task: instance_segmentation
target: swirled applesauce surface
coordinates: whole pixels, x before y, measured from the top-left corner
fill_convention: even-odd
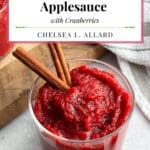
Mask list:
[[[72,80],[72,85],[70,89],[66,91],[62,91],[47,83],[43,85],[40,89],[35,101],[34,110],[35,114],[40,123],[48,130],[56,135],[70,139],[77,139],[81,140],[94,139],[102,137],[112,132],[122,125],[127,119],[131,111],[132,107],[132,102],[130,93],[122,87],[113,74],[103,70],[99,70],[96,68],[91,68],[85,65],[79,67],[74,69],[70,72]]]

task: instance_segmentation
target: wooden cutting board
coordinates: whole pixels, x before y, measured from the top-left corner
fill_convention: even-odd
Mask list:
[[[12,56],[12,52],[17,46],[20,46],[24,48],[28,51],[32,53],[33,55],[47,66],[48,66],[53,63],[47,46],[48,45],[39,43],[33,44],[25,44],[21,43],[23,44],[16,44],[12,51],[8,54],[4,59],[0,60],[0,127],[4,126],[6,124],[22,112],[27,109],[28,96],[29,90],[33,81],[36,77],[35,73],[34,73],[25,66],[15,58]],[[97,58],[101,56],[104,53],[105,49],[99,45],[77,44],[66,44],[66,43],[61,46],[63,47],[66,59],[75,58]]]

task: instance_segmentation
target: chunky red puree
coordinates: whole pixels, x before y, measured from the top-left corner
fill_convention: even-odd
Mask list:
[[[73,82],[72,86],[69,90],[64,92],[59,90],[52,86],[47,83],[40,88],[39,93],[37,97],[34,109],[36,116],[40,122],[45,128],[54,133],[60,136],[71,139],[83,139],[81,140],[89,139],[93,139],[101,137],[106,135],[110,133],[123,124],[127,119],[132,107],[131,98],[130,94],[124,89],[121,86],[116,79],[114,75],[105,71],[101,71],[95,68],[90,68],[86,66],[82,66],[71,71],[72,82]]]
[[[7,2],[7,0],[1,0],[0,3],[0,9],[2,9],[5,5]]]
[[[2,57],[7,53],[9,49],[13,44],[11,43],[9,43],[8,38],[8,12],[6,7],[7,1],[8,0],[0,0],[0,58]]]

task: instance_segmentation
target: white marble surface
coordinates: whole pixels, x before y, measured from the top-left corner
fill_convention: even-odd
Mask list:
[[[6,126],[0,130],[0,150],[42,150],[38,134],[33,124],[33,123],[32,119],[28,110],[26,112],[22,114],[13,121]],[[150,122],[147,121],[137,107],[135,107],[130,123],[126,138],[123,146],[123,150],[150,150]],[[105,55],[102,59],[115,65],[117,65],[117,64],[113,55],[109,54]]]

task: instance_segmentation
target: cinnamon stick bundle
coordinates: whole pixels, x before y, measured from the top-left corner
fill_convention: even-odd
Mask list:
[[[40,62],[34,57],[29,53],[22,48],[20,47],[18,47],[13,53],[13,55],[17,58],[23,63],[27,66],[33,71],[37,74],[42,78],[48,82],[52,83],[53,84],[58,88],[63,90],[67,90],[71,87],[59,78],[52,72]]]

